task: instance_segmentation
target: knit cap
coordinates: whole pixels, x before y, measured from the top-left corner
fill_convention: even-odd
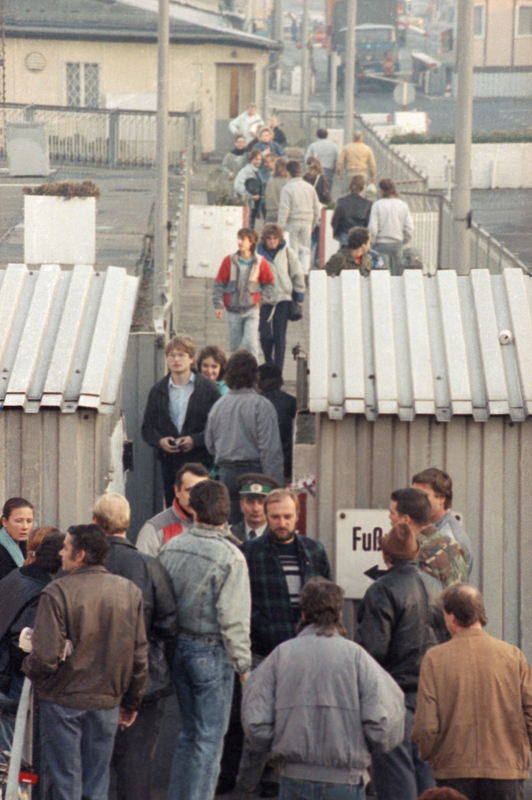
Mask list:
[[[404,523],[397,523],[381,540],[381,549],[385,555],[391,558],[401,560],[408,560],[417,558],[420,549],[420,545],[414,533],[408,524]]]

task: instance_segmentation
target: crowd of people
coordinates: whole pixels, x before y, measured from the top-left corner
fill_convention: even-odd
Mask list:
[[[250,207],[249,226],[254,230],[259,220],[278,224],[282,241],[285,235],[306,276],[312,267],[318,267],[321,209],[332,206],[332,186],[335,178],[349,187],[349,193],[340,197],[336,203],[332,220],[333,236],[339,241],[341,257],[331,264],[334,256],[324,265],[328,275],[337,275],[340,269],[359,269],[366,276],[370,269],[387,268],[394,275],[402,274],[405,261],[403,250],[413,237],[413,220],[407,203],[399,197],[397,187],[391,179],[384,177],[379,181],[380,198],[375,200],[376,161],[371,147],[364,143],[362,133],[356,130],[353,140],[338,153],[336,146],[328,137],[328,129],[318,128],[317,139],[306,149],[304,170],[298,157],[287,158],[287,140],[276,117],[267,127],[257,112],[257,106],[253,103],[250,108],[230,123],[230,130],[235,136],[235,147],[223,158],[223,170],[232,187],[234,195],[245,200]],[[361,228],[368,232],[367,249],[355,244],[360,240]],[[379,255],[363,259],[370,248]],[[356,238],[350,242],[348,238],[352,231]]]
[[[283,800],[363,800],[368,788],[381,800],[519,800],[529,773],[532,732],[532,674],[522,652],[483,631],[487,621],[481,595],[469,582],[473,561],[472,543],[452,509],[452,478],[436,467],[414,474],[411,485],[390,493],[390,531],[379,541],[384,562],[357,608],[354,641],[347,640],[342,622],[344,591],[332,579],[329,556],[322,543],[298,532],[299,495],[284,485],[290,475],[289,457],[282,442],[276,400],[283,397],[278,367],[258,364],[252,353],[240,349],[229,358],[215,345],[204,348],[196,361],[192,340],[180,335],[167,346],[168,375],[151,389],[142,434],[159,453],[167,507],[143,525],[134,544],[126,537],[130,522],[130,503],[120,494],[101,495],[85,523],[71,526],[66,535],[52,527],[34,527],[34,506],[25,498],[11,498],[3,505],[0,536],[0,741],[9,751],[24,675],[34,682],[39,729],[34,756],[42,800],[107,800],[111,768],[115,773],[118,800],[150,800],[152,767],[167,696],[175,692],[179,709],[173,720],[177,735],[167,795],[170,800],[212,800],[216,792],[240,798],[279,796]]]
[[[89,518],[63,532],[53,527],[34,527],[33,503],[16,496],[3,505],[0,532],[0,751],[9,751],[25,675],[33,682],[37,723],[33,761],[41,800],[108,800],[111,769],[116,775],[117,800],[150,800],[154,756],[169,695],[177,697],[176,742],[167,794],[169,800],[212,800],[216,792],[244,800],[254,793],[283,800],[361,800],[371,791],[380,800],[520,800],[529,771],[532,736],[532,673],[520,649],[489,636],[482,595],[470,582],[474,559],[473,545],[453,509],[453,479],[433,466],[412,475],[411,485],[390,492],[390,529],[379,542],[383,563],[356,609],[352,642],[343,626],[344,590],[334,581],[325,545],[300,532],[300,495],[290,487],[296,399],[282,389],[287,323],[301,315],[314,233],[334,175],[347,175],[351,192],[338,200],[331,224],[341,246],[325,267],[331,276],[356,268],[365,276],[377,267],[401,272],[401,248],[412,234],[411,215],[389,178],[380,180],[381,200],[363,197],[367,179],[375,181],[376,162],[359,134],[339,156],[323,128],[307,153],[308,174],[302,176],[299,161],[284,159],[285,138],[277,119],[266,129],[254,106],[231,123],[237,142],[223,163],[229,178],[251,196],[257,217],[267,216],[259,235],[252,224],[238,232],[238,251],[224,258],[212,290],[216,316],[227,319],[231,356],[212,343],[198,353],[190,336],[177,334],[165,348],[168,373],[149,391],[141,436],[157,453],[164,490],[164,509],[130,532],[130,505],[123,495],[108,492],[96,500]]]

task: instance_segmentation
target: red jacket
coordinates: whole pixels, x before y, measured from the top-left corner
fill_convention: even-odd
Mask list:
[[[217,275],[213,288],[213,302],[216,309],[224,307],[233,312],[241,312],[260,304],[261,298],[265,302],[272,302],[274,293],[274,277],[270,267],[265,259],[256,254],[250,266],[244,267],[238,263],[238,252],[224,258]]]

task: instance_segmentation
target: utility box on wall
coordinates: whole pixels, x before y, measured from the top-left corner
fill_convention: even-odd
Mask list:
[[[8,161],[9,175],[13,177],[34,176],[49,176],[49,160],[48,141],[45,124],[30,122],[21,123],[11,123],[6,126],[6,142]]]
[[[200,206],[190,205],[189,212],[187,258],[186,273],[187,277],[216,278],[222,259],[227,255],[238,250],[237,237],[238,230],[247,225],[248,213],[248,208],[241,206]]]

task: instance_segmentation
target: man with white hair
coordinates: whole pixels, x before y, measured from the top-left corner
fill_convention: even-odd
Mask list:
[[[151,795],[151,771],[153,758],[162,723],[163,711],[161,699],[173,691],[169,666],[166,661],[165,648],[172,644],[177,632],[177,610],[170,578],[158,559],[141,553],[125,536],[130,522],[130,504],[121,494],[110,493],[100,496],[93,509],[93,522],[103,529],[111,547],[104,565],[107,571],[132,581],[142,592],[145,625],[149,643],[148,682],[141,706],[134,726],[117,730],[111,764],[117,774],[117,800],[149,800]]]

